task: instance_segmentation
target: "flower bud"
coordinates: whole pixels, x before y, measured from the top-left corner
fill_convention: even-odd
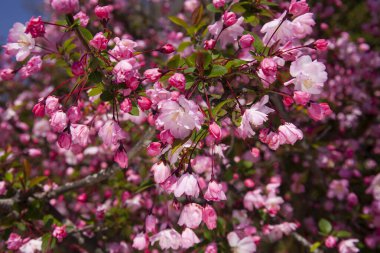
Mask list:
[[[333,248],[335,247],[337,242],[337,238],[333,236],[328,236],[325,241],[325,246],[328,248]]]
[[[33,114],[37,117],[43,117],[45,114],[45,106],[43,102],[40,102],[35,105],[34,106],[32,110]]]
[[[99,5],[95,7],[95,15],[100,19],[109,19],[110,17],[110,13],[112,12],[113,8],[111,5],[101,6],[100,7]]]
[[[289,13],[295,16],[299,16],[308,12],[309,11],[309,7],[306,1],[307,0],[303,0],[297,1],[298,0],[293,0],[290,5],[289,8]]]
[[[214,122],[212,122],[209,126],[209,133],[216,139],[214,140],[220,141],[220,140],[222,136],[222,132],[220,126]]]
[[[114,156],[114,162],[115,162],[122,168],[127,168],[128,166],[128,159],[127,155],[123,149],[121,148],[119,148],[116,152]]]
[[[62,133],[61,133],[58,138],[58,143],[59,147],[64,149],[69,150],[71,145],[71,139],[72,139],[70,134],[66,132]]]
[[[185,90],[186,80],[184,75],[180,73],[175,73],[174,75],[170,77],[168,81],[170,85],[176,88],[181,91],[183,91]]]
[[[71,69],[72,73],[76,76],[80,76],[84,75],[85,72],[83,64],[79,61],[77,61],[72,64]]]
[[[170,44],[167,44],[163,45],[160,49],[159,47],[158,51],[165,54],[169,54],[174,52],[175,50],[174,46]]]
[[[251,34],[247,34],[243,35],[239,40],[239,43],[241,48],[250,48],[255,39],[254,38]]]
[[[216,44],[216,40],[212,39],[208,40],[207,39],[204,43],[204,49],[209,50],[215,49],[214,48]]]
[[[152,144],[151,142],[147,148],[147,154],[150,156],[156,156],[160,154],[161,150],[161,143],[157,142],[152,142]]]
[[[224,7],[225,3],[225,0],[213,0],[213,4],[215,8],[219,8]]]
[[[322,51],[323,51],[327,50],[328,42],[324,39],[319,39],[314,42],[314,46],[317,50]]]
[[[129,113],[132,109],[132,103],[130,99],[129,98],[125,98],[127,99],[124,99],[122,103],[120,105],[120,110],[126,113]]]
[[[25,33],[30,33],[33,38],[42,37],[44,36],[45,32],[45,28],[44,23],[42,20],[41,16],[40,16],[36,18],[32,17],[29,21],[25,30]]]
[[[151,100],[145,97],[140,97],[138,100],[138,105],[141,109],[145,111],[150,109],[152,104]]]
[[[237,18],[235,13],[233,12],[225,12],[222,17],[224,25],[226,25],[228,27],[233,25],[237,22]]]

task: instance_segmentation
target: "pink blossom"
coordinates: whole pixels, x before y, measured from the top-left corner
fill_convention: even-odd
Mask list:
[[[29,240],[22,245],[19,249],[20,252],[23,253],[33,253],[38,252],[42,250],[42,239],[40,238],[36,239],[33,239]]]
[[[132,103],[130,99],[129,98],[125,98],[127,99],[124,99],[122,103],[120,105],[120,110],[126,113],[127,113],[131,112],[132,108]]]
[[[298,1],[296,0],[292,0],[290,5],[289,8],[289,13],[295,16],[298,16],[307,13],[309,11],[309,7],[306,1],[307,0],[302,0]]]
[[[171,193],[176,189],[177,185],[177,177],[175,175],[171,175],[163,182],[160,185],[166,192],[170,194]]]
[[[311,96],[312,95],[306,92],[300,91],[295,91],[293,97],[294,100],[296,104],[305,106],[309,101]]]
[[[122,168],[127,168],[128,166],[128,157],[124,150],[121,148],[119,148],[116,152],[114,156],[114,162],[115,162]]]
[[[36,157],[41,156],[42,153],[40,149],[33,148],[29,148],[31,149],[28,149],[28,155],[32,157]]]
[[[75,63],[74,61],[71,67],[71,70],[74,75],[77,76],[81,76],[85,74],[85,70],[84,66],[81,61],[76,61]]]
[[[178,181],[174,190],[174,196],[178,198],[182,196],[183,194],[197,198],[199,195],[199,190],[198,183],[196,177],[192,174],[186,173],[182,175]]]
[[[208,187],[204,195],[204,198],[209,201],[218,201],[225,200],[227,199],[225,194],[223,190],[221,189],[223,188],[221,184],[219,184],[215,181],[211,181],[208,185]]]
[[[156,217],[152,215],[148,215],[145,220],[145,229],[146,233],[155,233],[156,231],[156,226],[158,222],[158,221]]]
[[[11,233],[7,241],[6,240],[7,248],[10,250],[18,250],[24,243],[24,242],[20,235],[19,235],[15,233]]]
[[[189,135],[194,128],[199,130],[204,120],[203,114],[199,111],[199,107],[192,100],[188,100],[182,95],[178,96],[178,101],[166,100],[161,101],[158,105],[159,113],[156,122],[156,126],[162,127],[166,130],[169,130],[172,135],[176,138],[183,139]]]
[[[123,83],[128,81],[133,77],[135,76],[136,72],[135,60],[131,58],[132,59],[129,59],[123,60],[116,64],[112,72],[116,77],[116,82],[119,83]]]
[[[51,3],[52,8],[56,11],[60,13],[69,14],[67,13],[72,13],[79,8],[79,1],[77,0],[52,0]]]
[[[297,140],[301,140],[303,139],[303,135],[302,131],[295,126],[295,125],[291,123],[285,122],[285,124],[281,125],[279,128],[279,134],[282,135],[285,140],[285,143],[289,144],[294,145]]]
[[[328,248],[334,248],[336,246],[338,239],[335,237],[330,235],[330,236],[327,237],[325,241],[325,246]]]
[[[292,29],[293,33],[296,38],[301,39],[305,38],[307,35],[311,34],[313,30],[312,27],[313,26],[315,25],[315,22],[313,18],[313,14],[311,13],[306,13],[300,16],[299,16],[292,21]]]
[[[19,23],[15,23],[11,29],[10,30],[8,36],[8,43],[2,47],[6,48],[5,49],[6,54],[10,55],[15,56],[17,61],[22,61],[26,59],[35,47],[35,41],[30,34],[26,34],[25,32],[26,28],[23,24]]]
[[[176,73],[170,77],[168,81],[170,85],[176,88],[181,91],[184,91],[186,83],[186,80],[184,75],[180,73]]]
[[[247,109],[244,113],[242,117],[242,119],[240,127],[238,128],[240,136],[243,138],[251,137],[255,135],[255,133],[252,127],[252,125],[255,127],[261,126],[262,124],[268,120],[268,114],[274,111],[274,110],[266,106],[266,105],[269,101],[269,97],[270,96],[266,95],[262,97],[260,101],[251,106],[251,108]]]
[[[212,25],[208,26],[208,29],[211,35],[215,38],[219,36],[219,40],[222,47],[223,49],[228,44],[236,42],[238,37],[242,35],[244,28],[240,25],[243,23],[244,19],[243,17],[240,17],[234,24],[224,29],[223,28],[223,20],[218,21]]]
[[[113,10],[113,6],[111,5],[101,6],[97,5],[95,8],[95,15],[100,19],[108,19],[110,18],[110,14],[112,11]]]
[[[53,131],[58,132],[62,132],[66,128],[68,124],[68,120],[67,115],[62,111],[60,110],[53,113],[51,118],[49,122],[50,122],[50,126],[52,127]]]
[[[40,103],[35,104],[32,110],[33,114],[37,117],[43,117],[45,114],[45,104],[42,102],[38,102]]]
[[[81,26],[85,27],[87,26],[89,21],[89,17],[83,12],[82,11],[78,12],[75,16],[74,14],[74,19],[77,20],[79,20]]]
[[[207,39],[204,43],[204,49],[209,50],[215,49],[214,48],[216,44],[216,40],[212,39],[208,40]]]
[[[151,142],[147,148],[147,154],[150,156],[156,156],[160,154],[161,152],[161,143],[157,142]]]
[[[260,66],[260,67],[265,75],[269,76],[271,75],[275,75],[277,72],[277,63],[272,59],[274,58],[265,58],[261,61]]]
[[[126,134],[115,121],[111,120],[108,120],[100,129],[98,135],[99,133],[99,137],[103,140],[103,143],[107,146],[112,147],[110,146],[115,145],[119,142],[118,141],[126,138]]]
[[[130,59],[128,58],[132,58],[134,50],[134,49],[137,45],[137,43],[131,40],[123,38],[123,40],[117,37],[113,39],[113,40],[116,45],[115,46],[112,50],[109,51],[110,55],[112,55],[111,59],[112,61]]]
[[[72,140],[73,144],[77,144],[83,147],[85,147],[89,141],[89,135],[90,131],[88,126],[81,124],[71,124],[70,127],[70,132],[72,136]]]
[[[0,181],[0,196],[3,195],[5,195],[7,191],[6,186],[6,182],[4,181]]]
[[[216,243],[213,242],[213,243],[208,244],[205,250],[205,253],[216,253],[218,252],[218,248]]]
[[[132,247],[138,250],[144,250],[149,244],[149,242],[147,236],[143,233],[138,233],[133,240],[133,242]]]
[[[59,99],[53,96],[48,96],[45,102],[45,111],[47,115],[51,116],[60,108]]]
[[[215,8],[219,8],[224,7],[225,3],[225,0],[213,0],[213,4]]]
[[[181,244],[182,248],[186,249],[192,247],[196,244],[200,242],[199,238],[197,236],[193,231],[193,230],[189,228],[185,228],[183,232],[182,231],[181,239],[182,237]]]
[[[146,97],[139,97],[138,101],[138,105],[141,109],[145,111],[150,109],[152,105],[152,103],[150,99]]]
[[[90,45],[96,49],[101,51],[106,49],[107,48],[108,40],[104,35],[103,32],[98,32],[89,42]]]
[[[237,18],[235,13],[233,12],[225,12],[222,17],[222,18],[224,25],[228,27],[233,25],[237,22]]]
[[[311,103],[309,107],[308,108],[308,114],[313,120],[318,121],[325,119],[328,116],[332,114],[332,112],[328,104],[326,103]]]
[[[173,144],[174,140],[174,138],[172,134],[171,134],[169,130],[165,130],[160,132],[159,137],[160,141],[165,144]]]
[[[323,51],[327,50],[328,42],[325,40],[323,39],[319,39],[315,41],[314,44],[315,48],[320,51]]]
[[[222,131],[220,127],[217,123],[213,122],[209,125],[209,133],[216,139],[214,140],[220,141],[222,136]]]
[[[339,252],[340,253],[356,253],[360,251],[356,246],[355,243],[357,243],[360,241],[357,239],[348,239],[340,242],[338,246]]]
[[[241,48],[249,48],[251,47],[253,42],[255,41],[254,37],[250,34],[246,34],[244,35],[239,39],[239,43]]]
[[[198,204],[194,203],[190,203],[190,204],[185,205],[181,213],[180,217],[178,221],[178,225],[182,226],[185,225],[186,227],[194,229],[198,227],[202,221],[202,212],[203,208]]]
[[[14,75],[14,70],[9,68],[4,68],[6,69],[1,69],[0,71],[0,75],[1,81],[6,81],[11,80],[13,79],[15,74]]]
[[[77,106],[72,106],[68,109],[67,114],[68,117],[70,122],[72,123],[76,123],[81,119],[82,115],[80,108]]]
[[[27,24],[27,26],[25,32],[25,33],[29,34],[28,33],[34,38],[41,37],[43,37],[45,33],[45,28],[44,23],[42,20],[41,16],[40,16],[36,18],[32,17]]]
[[[66,227],[67,226],[56,226],[55,225],[54,230],[52,234],[53,237],[58,238],[56,239],[60,242],[62,242],[63,239],[67,236]]]
[[[162,250],[171,249],[169,248],[176,250],[180,248],[182,239],[181,235],[175,230],[173,229],[165,229],[167,230],[163,230],[149,238],[151,242],[152,246],[156,241],[159,241],[159,244]]]
[[[195,172],[199,174],[206,172],[211,172],[212,168],[212,161],[211,157],[207,156],[199,155],[192,159],[191,161],[191,165],[194,171]]]
[[[170,168],[162,162],[157,162],[159,163],[155,163],[152,167],[151,170],[153,173],[154,177],[154,181],[158,184],[163,183],[170,175]]]
[[[297,224],[288,222],[285,222],[280,224],[274,225],[269,225],[265,228],[263,232],[268,236],[271,241],[276,241],[280,239],[285,235],[289,235],[298,228]]]
[[[174,52],[175,50],[174,46],[171,44],[167,44],[163,45],[160,49],[157,50],[160,52],[165,54],[169,54]]]
[[[229,244],[232,249],[233,252],[244,253],[252,253],[256,252],[256,246],[251,236],[244,237],[243,239],[240,239],[236,232],[231,232],[227,235],[227,239]]]
[[[329,188],[327,195],[330,198],[337,198],[338,200],[342,200],[346,197],[349,192],[348,185],[349,187],[349,183],[346,179],[342,179],[340,180],[334,180],[330,183]]]
[[[203,221],[206,225],[209,230],[212,230],[216,228],[217,226],[217,216],[216,212],[212,206],[208,205],[207,205],[203,208],[202,215],[202,219]]]
[[[72,138],[70,134],[65,132],[64,132],[60,134],[57,141],[58,141],[58,143],[59,147],[64,149],[69,150],[71,145],[71,140]]]
[[[267,45],[272,46],[276,41],[280,41],[283,44],[293,39],[293,23],[286,19],[286,12],[284,12],[280,17],[269,22],[263,25],[261,29],[261,33],[265,33],[263,40],[264,44],[269,44]],[[285,20],[282,22],[283,18]],[[280,25],[281,21],[282,23],[280,27]]]
[[[159,68],[154,68],[150,69],[147,69],[144,73],[144,77],[151,81],[151,82],[155,82],[159,80],[161,76],[161,71],[160,73]]]
[[[369,187],[367,188],[366,193],[368,194],[372,194],[374,199],[380,201],[380,173],[376,175],[372,180]]]
[[[299,58],[295,61],[291,63],[290,70],[290,74],[295,78],[285,84],[294,83],[295,85],[295,89],[306,92],[312,94],[317,94],[321,93],[321,89],[323,88],[323,84],[327,79],[327,73],[325,70],[326,68],[324,64],[319,62],[316,60],[312,61],[311,56],[306,55]]]
[[[243,203],[245,208],[250,211],[253,211],[254,208],[258,209],[264,206],[265,202],[265,199],[260,189],[256,189],[258,190],[246,192],[248,193],[244,196]]]

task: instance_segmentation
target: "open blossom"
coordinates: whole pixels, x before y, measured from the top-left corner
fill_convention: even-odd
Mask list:
[[[157,240],[162,250],[168,249],[172,249],[176,250],[180,248],[182,239],[181,235],[175,230],[173,229],[165,229],[167,230],[163,230],[149,238],[151,242],[152,246]]]
[[[19,235],[15,233],[11,233],[7,241],[6,240],[7,248],[10,250],[18,250],[24,243],[24,242],[20,235]]]
[[[231,232],[227,235],[227,239],[229,244],[232,249],[232,252],[239,253],[251,253],[256,252],[256,246],[252,237],[250,236],[245,237],[242,239],[240,239],[236,232]]]
[[[211,181],[208,185],[208,187],[204,195],[204,198],[209,201],[218,201],[225,200],[227,199],[225,194],[223,190],[221,189],[223,188],[221,184],[219,184],[215,181]]]
[[[181,197],[183,194],[197,198],[199,195],[199,190],[197,178],[192,174],[186,173],[181,176],[176,185],[174,192],[175,197]]]
[[[83,147],[85,147],[89,141],[89,135],[90,131],[88,126],[81,124],[71,124],[70,127],[70,132],[72,136],[72,140],[73,144],[77,144]]]
[[[54,132],[61,132],[67,127],[68,123],[68,119],[66,113],[62,112],[64,111],[58,110],[60,111],[56,111],[52,116],[49,122]]]
[[[35,41],[30,34],[26,34],[25,32],[26,28],[23,24],[19,23],[15,23],[9,32],[7,44],[3,46],[5,48],[5,52],[10,55],[15,56],[17,61],[22,61],[26,59],[35,47]]]
[[[112,71],[116,78],[116,82],[119,83],[123,83],[128,81],[133,77],[136,75],[136,63],[135,59],[131,58],[129,59],[123,60],[117,63]]]
[[[183,232],[182,233],[181,238],[182,236],[181,244],[182,248],[186,248],[185,249],[192,247],[196,244],[200,242],[199,238],[197,236],[193,231],[193,230],[189,228],[185,228]]]
[[[59,99],[56,97],[52,96],[48,96],[45,102],[45,113],[50,116],[54,113],[60,108]]]
[[[20,252],[23,253],[31,253],[40,252],[42,249],[42,239],[40,238],[36,239],[32,239],[23,244],[19,249]]]
[[[137,45],[137,43],[131,40],[123,38],[123,40],[117,37],[113,39],[115,45],[113,49],[109,51],[110,55],[112,55],[111,60],[112,61],[128,59],[132,57],[135,50],[134,49]]]
[[[244,28],[240,25],[243,23],[244,19],[243,17],[240,17],[234,24],[224,29],[223,28],[223,20],[220,20],[215,23],[214,24],[209,26],[208,29],[211,35],[215,38],[219,36],[220,45],[224,48],[227,44],[233,43],[237,41],[237,38],[243,34]]]
[[[289,144],[294,145],[297,140],[301,140],[303,138],[303,134],[301,130],[297,128],[294,124],[286,122],[286,123],[280,126],[278,132],[279,130],[279,134],[283,136],[283,138],[285,141],[285,143]]]
[[[59,242],[63,242],[61,241],[67,236],[66,227],[67,226],[55,226],[54,230],[52,234]]]
[[[60,13],[69,14],[67,13],[72,13],[79,8],[79,0],[52,0],[51,3],[52,8],[56,11]]]
[[[22,78],[26,78],[40,71],[42,66],[42,60],[40,56],[32,56],[25,66],[20,69],[20,75]]]
[[[330,183],[329,188],[327,195],[329,198],[333,198],[335,197],[339,200],[343,200],[347,195],[349,193],[349,189],[348,188],[349,183],[346,179],[343,179],[339,180],[334,180]]]
[[[202,215],[202,220],[206,225],[209,230],[212,230],[216,228],[217,226],[217,214],[213,207],[209,205],[207,205],[203,208]]]
[[[156,125],[170,131],[171,134],[176,138],[183,139],[189,135],[194,128],[199,130],[204,120],[203,114],[199,111],[199,107],[192,100],[188,100],[182,95],[178,97],[178,101],[166,100],[162,101],[158,104],[159,114],[156,121]]]
[[[244,197],[243,202],[244,206],[247,210],[252,211],[254,210],[254,208],[258,209],[264,206],[265,202],[265,198],[262,194],[261,188],[256,190],[247,192],[245,196]]]
[[[261,126],[264,122],[268,120],[268,114],[274,111],[274,110],[266,106],[269,100],[269,96],[265,94],[260,101],[251,106],[251,108],[247,109],[244,113],[242,117],[242,121],[240,126],[238,129],[241,136],[243,138],[251,137],[255,135],[255,133],[252,127],[252,125],[255,127]]]
[[[280,224],[274,225],[270,225],[266,226],[263,230],[264,234],[267,235],[270,241],[275,241],[279,240],[285,235],[289,235],[294,231],[296,230],[298,226],[297,225],[296,223],[285,222]]]
[[[45,27],[43,22],[41,16],[40,16],[36,18],[32,17],[29,21],[26,28],[25,33],[29,33],[31,34],[33,38],[42,37],[44,36],[45,32]]]
[[[299,16],[292,21],[292,29],[293,33],[296,38],[301,39],[305,38],[307,35],[311,34],[313,30],[312,27],[313,26],[315,25],[315,22],[313,18],[313,13],[306,13],[300,16]]]
[[[95,7],[95,15],[100,19],[109,19],[110,17],[110,13],[112,12],[113,8],[113,6],[112,5],[100,6],[99,5]]]
[[[181,91],[184,91],[186,83],[185,76],[183,74],[179,73],[176,73],[168,79],[169,84],[174,87]]]
[[[136,235],[136,236],[133,240],[133,242],[132,247],[138,250],[144,250],[149,244],[149,242],[147,237],[144,233],[140,233]]]
[[[357,239],[348,239],[340,242],[338,246],[339,252],[340,253],[356,253],[360,251],[359,248],[356,247],[355,243],[357,243],[360,241]]]
[[[89,21],[89,17],[83,12],[82,11],[78,12],[75,16],[74,14],[74,19],[77,20],[79,20],[81,26],[85,27],[87,26]]]
[[[280,41],[283,44],[293,39],[293,26],[292,22],[286,19],[286,12],[284,12],[280,17],[269,22],[263,25],[260,32],[265,34],[263,38],[263,40],[264,44],[268,44],[269,46],[273,45],[276,41]],[[279,26],[281,22],[282,22],[281,26]],[[283,22],[281,20],[285,19]]]
[[[126,134],[115,121],[111,120],[108,120],[99,130],[99,136],[103,141],[104,144],[109,147],[118,143],[118,141],[126,138]]]
[[[178,221],[178,225],[183,226],[181,225],[185,225],[186,227],[194,229],[198,227],[202,221],[202,212],[203,208],[198,204],[194,203],[190,203],[190,204],[185,205],[181,213],[180,217]]]
[[[325,70],[326,68],[324,64],[319,62],[316,60],[312,61],[311,57],[307,55],[302,56],[295,61],[291,63],[290,70],[290,75],[295,78],[284,84],[286,85],[290,83],[295,83],[295,89],[306,92],[312,94],[320,94],[324,83],[327,79],[327,73]]]
[[[325,119],[325,118],[333,113],[328,104],[326,103],[310,103],[310,105],[308,108],[308,114],[313,120],[317,121]]]
[[[306,1],[307,0],[292,0],[290,5],[289,8],[289,13],[295,16],[298,16],[306,13],[309,11],[309,7]]]
[[[162,183],[170,176],[170,170],[169,166],[166,165],[162,162],[158,162],[160,163],[156,163],[152,166],[151,171],[152,171],[154,176],[154,180],[157,184]]]
[[[373,178],[369,187],[367,188],[366,193],[368,194],[372,194],[374,199],[376,200],[380,200],[380,173]]]
[[[151,81],[151,82],[155,82],[158,81],[161,76],[161,71],[160,73],[159,68],[154,68],[150,69],[147,69],[144,73],[144,77]]]
[[[90,45],[96,49],[101,51],[106,49],[107,48],[108,40],[104,35],[103,32],[98,32],[89,42]]]

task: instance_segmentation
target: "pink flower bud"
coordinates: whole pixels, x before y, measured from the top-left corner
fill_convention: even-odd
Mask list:
[[[157,142],[152,142],[152,144],[151,142],[147,148],[147,154],[150,156],[156,156],[160,154],[161,150],[161,143]]]
[[[89,21],[89,17],[83,12],[81,11],[77,13],[74,17],[75,20],[79,20],[81,26],[86,27]]]
[[[59,147],[64,149],[69,150],[71,145],[71,140],[72,138],[70,134],[66,132],[62,133],[61,133],[58,138],[58,143]]]
[[[87,194],[85,193],[81,193],[83,194],[79,194],[77,197],[77,199],[78,201],[83,203],[87,201]]]
[[[145,111],[150,109],[152,104],[151,100],[146,97],[140,97],[138,100],[138,105],[141,109]]]
[[[37,117],[43,117],[45,114],[45,106],[43,102],[40,102],[35,105],[34,106],[32,110],[33,114]]]
[[[293,100],[292,98],[288,96],[284,96],[282,101],[283,101],[284,106],[289,107],[293,104]]]
[[[115,162],[122,168],[127,168],[128,166],[128,159],[127,155],[123,149],[121,148],[119,148],[116,152],[114,156],[114,162]]]
[[[45,102],[45,110],[46,114],[50,116],[58,110],[60,106],[59,101],[59,99],[53,96],[48,96]]]
[[[324,39],[319,39],[315,41],[314,44],[315,48],[320,51],[323,51],[327,50],[328,42]]]
[[[75,106],[72,106],[68,109],[67,114],[68,118],[71,123],[76,123],[81,119],[82,115],[82,113],[79,107]]]
[[[204,43],[204,49],[209,50],[215,49],[214,48],[216,44],[216,40],[212,39],[208,40],[207,39]]]
[[[219,8],[224,7],[225,3],[225,0],[213,0],[213,4],[215,8]]]
[[[44,23],[42,20],[41,16],[40,16],[36,18],[32,17],[29,21],[26,28],[25,33],[30,33],[33,38],[42,37],[44,36],[45,32],[45,28]]]
[[[333,236],[328,236],[325,241],[325,246],[328,248],[333,248],[335,247],[337,242],[337,238]]]
[[[176,88],[181,91],[184,91],[186,83],[186,80],[184,75],[180,73],[176,73],[170,77],[168,81],[170,85]]]
[[[311,94],[306,92],[300,91],[295,91],[293,97],[294,100],[296,104],[305,106],[309,101],[310,100]]]
[[[52,8],[56,11],[60,13],[67,14],[75,12],[79,7],[79,0],[52,0],[51,3]]]
[[[54,230],[52,234],[52,236],[54,236],[59,242],[63,242],[61,241],[67,236],[66,227],[67,226],[55,226]]]
[[[171,134],[169,130],[165,130],[161,132],[160,131],[159,137],[160,141],[164,144],[173,144],[174,140],[174,138],[172,134]]]
[[[225,12],[222,17],[224,25],[226,25],[228,27],[233,25],[237,22],[237,18],[235,13],[233,12]]]
[[[0,77],[2,81],[7,81],[13,79],[14,75],[14,71],[12,69],[8,68],[6,69],[4,69],[0,70]]]
[[[265,75],[270,76],[275,75],[277,71],[277,63],[272,59],[274,58],[264,58],[260,64],[260,67]]]
[[[244,181],[244,185],[248,188],[253,188],[255,185],[254,181],[251,179],[245,179]]]
[[[251,47],[253,42],[255,41],[254,37],[250,34],[246,34],[244,35],[239,39],[239,43],[241,48],[249,48]]]
[[[99,5],[95,7],[95,15],[100,19],[109,19],[110,17],[110,13],[112,12],[113,8],[113,6],[112,5],[100,6]]]
[[[101,51],[106,49],[107,48],[108,40],[104,35],[103,32],[98,32],[89,42],[89,44],[96,49]]]
[[[259,149],[254,147],[254,148],[251,149],[251,153],[254,158],[258,158],[260,155],[260,150]]]
[[[222,132],[220,126],[214,122],[212,122],[209,126],[209,133],[216,139],[214,140],[220,141],[222,136]]]
[[[352,207],[356,206],[358,203],[358,198],[356,194],[354,193],[349,193],[349,195],[347,197],[347,201],[349,206]]]
[[[174,52],[175,50],[174,46],[170,44],[166,44],[164,45],[159,49],[157,50],[160,52],[165,54],[169,54]]]
[[[159,68],[155,68],[151,69],[147,69],[144,73],[144,77],[151,81],[151,82],[155,82],[159,80],[161,76],[161,73],[159,72]]]
[[[59,110],[53,114],[49,122],[50,122],[50,126],[52,127],[53,131],[58,132],[62,132],[67,126],[68,121],[67,116],[63,111]]]
[[[130,99],[129,98],[125,98],[127,99],[124,99],[122,103],[120,105],[120,110],[126,113],[129,113],[132,109],[132,103]]]
[[[326,103],[311,103],[309,107],[308,108],[308,113],[311,118],[316,121],[319,121],[324,119],[328,116],[332,114],[332,112],[328,104]]]
[[[203,209],[202,214],[202,219],[203,221],[206,225],[209,230],[211,230],[215,229],[217,225],[216,226],[217,219],[217,215],[214,209],[210,205],[206,205]]]
[[[71,69],[72,73],[76,76],[81,76],[85,74],[84,66],[83,65],[80,61],[77,61],[72,64]]]
[[[309,7],[306,1],[307,0],[302,0],[298,1],[296,0],[292,0],[292,1],[289,7],[289,13],[295,16],[299,16],[308,12],[309,12]]]

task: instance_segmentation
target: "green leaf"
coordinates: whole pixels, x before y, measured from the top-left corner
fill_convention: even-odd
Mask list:
[[[30,180],[29,185],[30,189],[31,188],[37,185],[47,179],[47,177],[45,176],[40,176],[36,177]]]
[[[103,92],[103,88],[102,85],[97,85],[96,87],[89,90],[88,92],[88,96],[91,97],[96,96],[102,93]]]
[[[320,247],[321,243],[319,242],[318,242],[314,243],[314,244],[310,246],[310,252],[313,252]]]
[[[318,224],[319,228],[322,233],[328,234],[332,231],[332,227],[331,223],[327,220],[325,219],[321,219]]]
[[[93,40],[93,36],[91,32],[87,29],[83,27],[80,26],[76,29],[79,29],[80,32],[87,41],[87,42],[91,40],[92,38]]]
[[[239,67],[247,63],[246,61],[238,59],[233,59],[235,60],[232,60],[228,62],[227,63],[225,66],[227,69],[228,70],[234,67]]]
[[[169,59],[167,63],[167,67],[170,69],[174,69],[179,67],[180,59],[181,58],[180,55],[176,54],[178,55],[176,55]]]
[[[42,252],[44,253],[49,251],[50,247],[50,245],[52,237],[50,233],[47,233],[42,236]]]
[[[227,69],[223,66],[219,65],[213,65],[211,70],[209,74],[208,73],[208,77],[219,77],[225,75],[227,73]]]
[[[264,45],[261,39],[258,35],[254,34],[253,35],[255,39],[254,43],[253,44],[254,47],[256,52],[260,52],[261,53],[264,49]]]
[[[103,101],[109,101],[113,100],[114,96],[110,91],[106,90],[100,95],[100,99]]]
[[[207,5],[206,8],[208,11],[215,13],[220,13],[222,12],[221,9],[214,8],[216,7],[211,3]]]
[[[218,104],[214,109],[213,107],[212,113],[213,115],[217,116],[219,112],[223,107],[225,105],[230,102],[234,101],[234,99],[230,98],[231,99],[227,99]]]
[[[347,231],[341,230],[339,231],[338,231],[335,233],[336,237],[341,238],[346,238],[351,236],[351,233]]]
[[[88,80],[93,83],[100,83],[102,80],[102,75],[99,71],[95,71],[93,72],[89,75]]]
[[[185,28],[186,29],[188,29],[189,26],[188,26],[187,22],[182,19],[179,18],[175,16],[169,16],[168,19],[173,22],[173,23]]]
[[[203,13],[203,6],[201,3],[194,11],[192,14],[191,19],[192,19],[192,23],[195,25],[196,25],[201,21]]]
[[[184,41],[186,42],[183,42],[178,46],[177,51],[180,52],[184,51],[185,49],[191,45],[192,45],[192,42],[188,41]]]
[[[150,180],[146,180],[148,181],[145,181],[139,186],[135,192],[135,193],[139,193],[146,190],[147,189],[148,189],[155,186],[155,183]]]
[[[259,19],[256,17],[258,16],[252,15],[251,16],[245,17],[244,20],[246,23],[250,23],[251,25],[256,26],[259,24]]]
[[[6,181],[12,183],[13,182],[13,178],[14,178],[12,173],[8,172],[6,172],[5,175],[5,177],[4,177]]]

